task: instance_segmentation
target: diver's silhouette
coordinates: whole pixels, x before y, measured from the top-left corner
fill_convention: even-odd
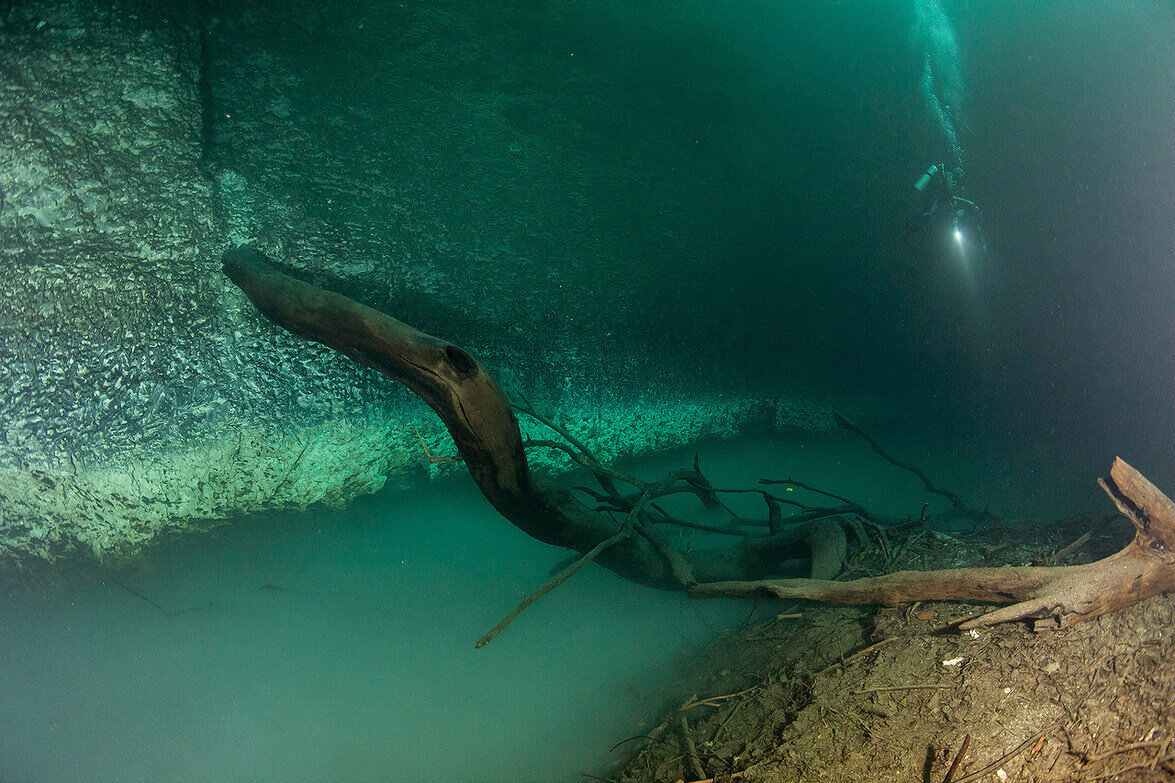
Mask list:
[[[907,239],[916,234],[923,234],[932,241],[941,241],[951,239],[965,251],[986,253],[986,244],[980,224],[980,210],[973,202],[961,196],[963,173],[961,166],[948,171],[942,163],[931,166],[915,184],[915,189],[922,194],[922,207],[919,215],[910,225],[905,233]]]

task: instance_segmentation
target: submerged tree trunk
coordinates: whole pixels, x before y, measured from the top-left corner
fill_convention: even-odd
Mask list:
[[[696,598],[769,596],[846,604],[878,604],[890,606],[930,600],[951,600],[1012,604],[960,624],[963,630],[1027,618],[1056,617],[1065,626],[1128,606],[1154,595],[1175,590],[1175,504],[1136,470],[1119,458],[1114,461],[1109,477],[1098,481],[1136,530],[1133,540],[1117,553],[1094,563],[1064,567],[965,568],[924,572],[903,571],[876,577],[843,582],[803,579],[789,579],[695,585],[689,593]]]
[[[845,537],[839,526],[825,518],[782,527],[768,534],[744,537],[732,547],[682,552],[672,548],[654,527],[643,525],[637,513],[622,522],[585,504],[563,487],[530,473],[517,418],[497,382],[474,357],[458,346],[419,331],[383,313],[279,271],[252,247],[238,247],[224,253],[224,271],[265,317],[298,337],[319,342],[406,385],[432,408],[444,422],[479,489],[502,516],[539,541],[588,554],[605,542],[613,542],[593,556],[600,564],[633,581],[662,588],[683,588],[698,582],[756,579],[779,573],[783,561],[810,557],[813,544],[822,547],[813,576],[832,578],[844,557]],[[678,483],[698,490],[686,473],[675,474],[645,491],[649,499],[671,492]]]
[[[927,600],[952,600],[1013,604],[962,624],[967,628],[1032,617],[1054,616],[1069,624],[1127,606],[1152,595],[1175,589],[1175,504],[1119,458],[1102,486],[1135,526],[1137,535],[1121,552],[1095,563],[1069,567],[969,568],[926,572],[901,572],[844,582],[829,581],[841,567],[847,545],[844,531],[834,519],[840,514],[866,515],[858,505],[809,510],[790,520],[782,520],[777,499],[760,489],[770,511],[765,534],[740,532],[739,542],[727,548],[686,551],[675,550],[661,533],[661,523],[709,528],[673,518],[661,509],[649,514],[657,498],[686,491],[713,505],[721,491],[710,486],[698,469],[678,471],[655,483],[626,479],[638,489],[638,495],[621,495],[611,480],[614,472],[580,453],[579,458],[601,481],[603,507],[626,515],[622,521],[584,503],[561,486],[531,474],[514,409],[492,376],[467,351],[349,299],[280,272],[252,247],[239,247],[224,253],[224,271],[265,317],[297,336],[322,343],[405,384],[440,415],[479,489],[503,516],[533,538],[583,554],[548,586],[523,602],[515,613],[593,559],[625,578],[654,587],[687,589],[694,598],[771,596],[836,603],[892,605]],[[811,579],[773,579],[785,561],[802,557],[811,559]],[[949,497],[957,512],[977,519],[985,516],[934,486],[916,470],[929,490]],[[514,616],[478,643],[483,645]]]

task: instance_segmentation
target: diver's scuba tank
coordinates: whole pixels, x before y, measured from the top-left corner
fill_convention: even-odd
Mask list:
[[[936,174],[938,173],[940,166],[936,164],[930,167],[915,184],[915,188],[920,192],[924,191]]]

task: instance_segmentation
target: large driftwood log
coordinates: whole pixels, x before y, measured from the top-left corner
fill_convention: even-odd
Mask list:
[[[768,533],[743,536],[731,547],[682,551],[672,548],[658,528],[646,523],[645,509],[655,498],[680,492],[711,495],[696,471],[681,471],[645,487],[637,498],[621,498],[612,487],[611,494],[624,501],[631,512],[622,522],[585,504],[567,490],[530,472],[516,416],[496,381],[475,358],[458,346],[419,331],[383,313],[279,271],[252,247],[238,247],[224,253],[224,271],[265,317],[298,337],[319,342],[406,385],[432,408],[444,422],[476,484],[499,513],[529,535],[543,542],[577,551],[632,581],[657,587],[681,589],[697,582],[756,579],[780,573],[784,561],[810,557],[816,547],[821,553],[813,559],[812,575],[830,579],[840,567],[846,549],[845,534],[828,515],[772,528]]]
[[[259,251],[244,246],[224,253],[224,271],[265,317],[297,336],[322,343],[405,384],[441,416],[479,489],[502,515],[533,538],[583,554],[531,601],[592,559],[634,582],[665,588],[686,588],[694,598],[772,596],[832,603],[897,605],[930,599],[1012,604],[961,624],[965,629],[1025,618],[1055,616],[1066,625],[1100,615],[1175,588],[1175,504],[1120,458],[1101,485],[1136,528],[1134,539],[1117,554],[1091,564],[1068,567],[971,568],[925,572],[902,572],[844,582],[829,581],[843,561],[846,541],[835,515],[867,513],[852,503],[840,509],[811,509],[786,523],[780,520],[778,500],[764,494],[771,512],[766,534],[746,534],[730,547],[681,552],[670,545],[652,524],[657,521],[697,527],[658,511],[656,520],[648,513],[656,498],[687,491],[713,504],[722,490],[711,488],[698,469],[675,472],[659,482],[638,482],[636,495],[621,496],[607,468],[571,449],[572,457],[594,471],[614,509],[628,512],[623,522],[585,504],[565,488],[531,474],[516,416],[496,381],[473,357],[457,346],[421,332],[385,314],[276,270]],[[810,557],[812,579],[762,579],[778,572],[784,560]],[[957,514],[983,516],[951,497]],[[943,494],[923,477],[928,489]]]
[[[1098,481],[1135,528],[1133,540],[1116,554],[1091,564],[1063,567],[967,568],[924,572],[902,571],[878,577],[842,582],[805,579],[790,579],[694,585],[689,592],[695,598],[771,596],[843,604],[877,604],[891,606],[931,600],[954,600],[987,603],[1013,604],[962,623],[959,627],[968,629],[1028,618],[1057,617],[1063,627],[1134,604],[1153,595],[1175,590],[1175,504],[1121,458],[1114,461],[1109,477]]]

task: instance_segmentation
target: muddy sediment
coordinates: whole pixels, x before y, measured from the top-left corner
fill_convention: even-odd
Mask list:
[[[834,607],[772,604],[769,620],[726,636],[709,649],[664,722],[639,740],[643,746],[609,777],[622,783],[705,780],[761,783],[895,781],[945,781],[958,756],[951,781],[1175,781],[1175,655],[1175,596],[1167,595],[1065,630],[1034,630],[1026,624],[969,632],[954,631],[951,622],[985,608],[952,603],[927,603],[904,608]],[[1043,559],[1083,533],[1083,520],[1047,527],[1002,527],[948,536],[928,532],[907,543],[900,561],[891,560],[886,570],[971,565],[1024,564]],[[1130,532],[1118,522],[1066,562],[1087,562],[1112,552]]]

